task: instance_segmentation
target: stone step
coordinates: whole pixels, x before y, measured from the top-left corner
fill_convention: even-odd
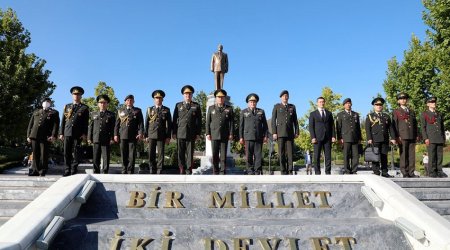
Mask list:
[[[17,180],[13,178],[12,178],[8,180],[0,180],[0,187],[49,187],[56,181],[52,180],[49,180],[42,177],[28,177],[27,180]]]
[[[423,201],[423,203],[437,212],[441,215],[450,215],[450,200],[434,200],[432,201]]]
[[[0,227],[8,221],[11,217],[1,217],[0,215]]]
[[[449,221],[450,221],[450,215],[444,215],[443,217]]]
[[[392,180],[401,187],[406,188],[450,188],[450,180],[447,178],[439,179],[441,178],[432,178],[423,177],[419,178],[398,179],[396,179]]]
[[[13,216],[30,203],[30,201],[26,201],[10,200],[0,200],[0,218],[3,217],[11,217]]]
[[[422,201],[429,200],[450,200],[450,189],[446,188],[406,188],[404,189],[413,195],[418,199]]]
[[[0,187],[0,200],[25,200],[32,201],[48,188],[46,187]]]

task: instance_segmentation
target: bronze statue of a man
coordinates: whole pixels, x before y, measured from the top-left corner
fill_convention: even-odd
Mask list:
[[[228,58],[226,53],[222,52],[223,48],[223,47],[220,43],[218,46],[218,51],[216,52],[212,55],[211,64],[211,70],[214,74],[215,84],[215,90],[219,89],[223,89],[224,77],[225,73],[229,72],[228,71]]]

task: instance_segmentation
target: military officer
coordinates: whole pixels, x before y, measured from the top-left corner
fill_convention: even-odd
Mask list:
[[[262,174],[262,144],[267,142],[267,134],[268,126],[264,110],[256,107],[260,97],[256,93],[251,93],[246,97],[246,101],[249,107],[241,111],[240,118],[239,136],[241,144],[245,144],[247,172],[250,175],[258,175]]]
[[[32,171],[28,174],[31,176],[45,176],[48,168],[48,154],[49,146],[48,142],[53,142],[57,138],[59,126],[59,112],[52,108],[51,107],[52,100],[47,97],[42,101],[42,107],[34,111],[30,119],[27,131],[27,140],[32,146],[33,157],[32,166]]]
[[[125,103],[124,107],[118,110],[118,115],[116,119],[115,127],[114,132],[114,141],[118,143],[120,139],[120,146],[122,162],[122,174],[134,174],[136,151],[136,145],[138,141],[143,139],[144,135],[144,126],[143,115],[141,109],[137,107],[134,107],[134,96],[130,94],[124,98]]]
[[[73,102],[65,105],[59,133],[59,138],[64,141],[64,151],[65,171],[63,176],[68,176],[72,174],[76,174],[78,171],[78,165],[81,158],[81,142],[86,139],[88,131],[89,119],[89,107],[81,102],[81,98],[84,93],[83,87],[75,86],[70,89]]]
[[[177,140],[178,154],[178,161],[180,172],[180,174],[191,174],[193,166],[193,156],[195,145],[195,141],[200,138],[202,122],[201,106],[196,102],[192,101],[192,97],[195,89],[189,85],[184,85],[181,90],[184,100],[176,104],[174,109],[172,137]]]
[[[171,138],[172,118],[171,113],[169,108],[163,105],[163,99],[165,96],[165,92],[161,90],[156,90],[152,92],[152,97],[154,100],[154,106],[147,108],[147,111],[145,125],[145,134],[146,140],[149,144],[149,163],[151,170],[151,174],[160,174],[163,168],[164,160],[164,152],[165,144],[169,143]],[[156,148],[158,152],[158,156],[156,156]]]
[[[352,110],[352,101],[349,97],[343,100],[344,111],[340,112],[336,117],[336,129],[337,139],[343,146],[344,164],[345,174],[356,174],[359,160],[359,156],[358,145],[360,144],[361,138],[360,115]]]
[[[91,119],[88,131],[88,142],[93,144],[93,161],[94,173],[108,173],[109,169],[110,155],[110,146],[113,142],[115,121],[116,121],[115,114],[112,112],[107,110],[110,99],[107,95],[99,95],[96,99],[98,106],[98,111],[91,112]],[[100,159],[104,162],[100,168]]]
[[[389,149],[389,135],[391,139],[390,141],[392,144],[396,144],[395,137],[395,131],[392,125],[389,115],[382,112],[385,101],[382,97],[378,97],[373,99],[372,103],[374,111],[368,114],[365,122],[365,126],[368,143],[379,149],[380,155],[380,162],[379,162],[373,163],[373,171],[375,175],[380,175],[380,164],[381,162],[381,176],[386,177],[394,177],[388,174],[387,161],[387,156]]]
[[[209,107],[208,110],[206,122],[206,138],[211,141],[212,150],[213,158],[213,174],[220,174],[222,175],[226,173],[226,158],[228,143],[228,141],[233,139],[233,127],[234,129],[233,111],[232,107],[224,103],[227,95],[226,91],[222,89],[217,89],[214,93],[216,100],[216,104]],[[219,158],[220,160],[220,170],[219,167]]]
[[[400,169],[402,174],[404,178],[414,178],[419,176],[414,174],[415,168],[415,150],[416,142],[418,135],[418,126],[415,112],[408,107],[408,100],[409,96],[405,93],[399,93],[397,96],[397,100],[399,107],[393,111],[392,118],[392,122],[396,133],[397,139],[397,143],[399,144],[400,158]]]
[[[422,135],[423,138],[427,147],[429,159],[429,177],[437,177],[444,178],[448,175],[444,173],[442,169],[443,155],[443,149],[445,142],[445,134],[444,123],[442,117],[440,113],[436,111],[436,107],[437,97],[431,97],[427,99],[427,105],[428,109],[422,113],[421,117]]]
[[[272,116],[271,123],[273,140],[277,141],[278,147],[279,159],[281,170],[283,175],[289,174],[293,174],[293,155],[294,139],[298,137],[299,133],[299,129],[297,116],[296,109],[295,105],[288,103],[289,97],[289,92],[286,90],[284,90],[280,93],[281,103],[275,104],[272,112]]]

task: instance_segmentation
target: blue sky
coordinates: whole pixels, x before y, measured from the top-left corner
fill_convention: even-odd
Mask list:
[[[80,85],[86,90],[85,97],[93,96],[95,87],[99,81],[104,81],[114,88],[120,101],[128,94],[135,94],[136,106],[144,108],[152,104],[151,91],[162,88],[166,93],[165,104],[171,108],[182,99],[180,88],[187,83],[208,93],[214,89],[213,75],[209,70],[210,58],[220,42],[229,56],[230,67],[224,85],[235,106],[246,107],[245,98],[251,91],[260,95],[260,106],[270,115],[273,105],[279,101],[279,94],[284,88],[290,91],[290,102],[296,105],[300,117],[310,108],[308,102],[319,96],[323,87],[327,86],[346,97],[352,97],[354,110],[366,114],[371,108],[371,98],[383,92],[382,83],[386,76],[387,60],[394,56],[401,58],[413,33],[423,40],[426,28],[422,20],[423,5],[417,0],[337,1],[333,0],[313,1],[267,1],[263,0],[229,1],[201,0],[197,1],[154,1],[82,0],[78,1],[36,0],[3,0],[0,5],[3,10],[10,7],[16,11],[25,28],[31,32],[32,42],[27,52],[32,52],[47,61],[46,68],[52,71],[50,79],[58,86],[53,95],[56,108],[62,110],[63,105],[71,101],[69,90],[73,85]]]

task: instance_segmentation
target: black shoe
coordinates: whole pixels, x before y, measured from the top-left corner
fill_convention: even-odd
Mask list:
[[[78,173],[78,170],[76,169],[72,171],[72,175],[74,175]]]
[[[39,173],[37,172],[33,172],[35,171],[31,172],[27,175],[30,176],[39,176]]]
[[[438,177],[438,175],[434,172],[433,172],[429,174],[429,177],[434,178]]]
[[[71,175],[71,173],[69,172],[63,172],[65,173],[61,176],[66,177]]]
[[[393,178],[394,176],[388,174],[388,173],[384,173],[380,175],[383,177],[388,178]]]
[[[410,175],[409,174],[409,178],[419,178],[419,176],[414,174]]]
[[[379,172],[374,172],[373,174],[378,176],[382,173]]]
[[[443,172],[438,172],[437,176],[440,178],[446,178],[449,176]]]

